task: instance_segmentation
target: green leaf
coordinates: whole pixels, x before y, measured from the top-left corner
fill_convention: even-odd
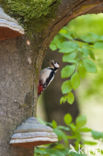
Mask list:
[[[66,134],[61,130],[56,128],[55,130],[54,128],[54,131],[58,137],[58,138],[60,141],[63,140],[64,140],[64,141],[67,146],[68,142],[68,138]]]
[[[67,31],[67,27],[63,27],[59,32],[59,34],[67,34],[68,30]]]
[[[50,49],[53,51],[55,51],[57,48],[55,44],[51,43],[50,45]]]
[[[71,104],[73,104],[74,100],[74,95],[71,91],[69,94],[68,92],[67,98],[67,102]]]
[[[67,153],[70,155],[67,156],[88,156],[86,154],[75,152],[71,152]]]
[[[68,139],[71,140],[77,139],[76,138],[76,136],[74,135],[69,136],[68,134]],[[70,126],[70,125],[69,124],[69,126]]]
[[[76,59],[77,53],[75,52],[73,52],[69,54],[64,54],[63,58],[63,62],[67,62],[70,63],[68,62],[75,63],[76,63],[75,57]]]
[[[63,78],[67,78],[72,75],[75,69],[75,65],[68,65],[64,67],[61,72],[61,77]]]
[[[92,146],[99,144],[97,142],[93,141],[84,141],[84,144],[90,145],[94,145]]]
[[[62,96],[60,99],[60,104],[65,103],[67,100],[66,96]]]
[[[75,89],[79,87],[80,83],[80,78],[78,73],[77,72],[73,74],[71,78],[71,84],[73,89]]]
[[[61,36],[66,38],[67,39],[73,40],[71,39],[73,39],[71,35],[68,31],[67,28],[62,28],[59,32],[59,33]]]
[[[56,35],[50,45],[50,49],[53,50],[57,50],[55,49],[61,48],[61,45],[63,41],[60,37],[59,35]]]
[[[72,104],[74,101],[74,96],[72,92],[71,92],[66,95],[62,97],[61,96],[60,103],[61,104],[66,102],[66,101],[70,104]]]
[[[54,119],[52,122],[52,126],[53,128],[57,128],[57,123]]]
[[[91,58],[91,59],[95,60],[95,56],[92,50],[89,50],[89,55]]]
[[[83,127],[86,123],[87,122],[86,117],[81,115],[82,116],[77,117],[76,120],[76,125],[79,127]]]
[[[102,138],[103,140],[103,132],[93,131],[93,129],[91,133],[92,133],[92,137],[95,139],[101,139]]]
[[[103,49],[103,42],[97,42],[94,44],[94,48],[97,49]]]
[[[73,38],[72,39],[72,34],[70,33],[68,28],[67,27],[63,27],[59,32],[59,34],[67,39],[68,39],[72,40]]]
[[[83,55],[84,56],[88,56],[89,52],[89,49],[85,46],[81,48],[80,49],[80,50]]]
[[[74,42],[70,41],[64,41],[61,45],[59,52],[65,53],[69,53],[76,50],[78,48],[78,44]]]
[[[96,66],[94,63],[93,61],[92,63],[92,61],[88,59],[84,59],[83,62],[84,66],[88,73],[89,72],[95,73],[97,71]]]
[[[69,125],[72,121],[72,117],[69,113],[64,116],[64,121],[66,125]]]
[[[70,126],[73,132],[77,131],[76,130],[76,125],[75,127],[74,123],[72,123],[68,126]]]
[[[82,46],[84,47],[80,48],[80,50],[83,55],[83,56],[87,57],[88,55],[94,60],[95,60],[95,56],[93,52],[90,48],[90,47],[86,45],[87,46]],[[92,49],[93,49],[93,48],[92,47]]]
[[[70,35],[69,33],[64,33],[66,34],[60,33],[61,36],[66,38],[67,39],[73,40],[71,39],[73,39]]]
[[[69,93],[72,89],[72,88],[70,80],[67,80],[63,82],[61,89],[63,94]]]
[[[86,132],[84,133],[88,132],[91,132],[91,129],[87,127],[82,127],[81,129],[80,127],[80,132]]]
[[[83,64],[79,64],[78,69],[79,74],[81,78],[85,78],[86,74],[86,70]]]
[[[63,134],[64,132],[63,131],[58,129],[57,127],[55,130],[54,128],[54,131],[58,137],[59,140],[61,141],[63,138]]]
[[[65,148],[66,147],[62,144],[58,144],[54,147],[57,149],[61,150]]]
[[[58,126],[58,128],[62,130],[69,131],[71,129],[65,126]]]
[[[55,148],[56,149],[52,148],[45,149],[47,150],[47,155],[44,156],[65,156],[65,155],[62,151],[58,150]],[[41,156],[42,156],[42,155],[41,154]]]
[[[35,152],[37,155],[37,153],[41,155],[43,155],[47,154],[47,151],[45,149],[35,148]]]
[[[89,33],[86,35],[81,37],[81,39],[82,39],[87,42],[93,43],[98,41],[100,37],[97,35],[93,33]]]

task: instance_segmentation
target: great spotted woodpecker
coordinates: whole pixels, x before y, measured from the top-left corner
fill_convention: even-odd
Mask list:
[[[50,67],[45,68],[42,70],[41,70],[39,82],[38,89],[38,95],[40,95],[48,86],[54,78],[56,73],[59,68],[59,64],[53,60],[52,59],[50,66]]]

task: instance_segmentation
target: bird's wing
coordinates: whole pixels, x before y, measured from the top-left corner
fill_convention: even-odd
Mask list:
[[[49,68],[45,68],[41,71],[40,76],[40,80],[42,84],[44,84],[48,78],[51,72],[51,69]]]
[[[49,85],[52,81],[53,80],[55,75],[54,71],[52,71],[46,81],[44,85],[44,88],[48,86],[49,86]]]

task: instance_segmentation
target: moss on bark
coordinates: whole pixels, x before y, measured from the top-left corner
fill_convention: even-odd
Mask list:
[[[18,20],[20,24],[22,24],[25,29],[25,30],[29,31],[31,29],[38,32],[42,31],[47,24],[49,19],[55,16],[55,11],[60,2],[60,0],[4,0],[6,1],[2,0],[0,2],[5,11],[11,16]]]

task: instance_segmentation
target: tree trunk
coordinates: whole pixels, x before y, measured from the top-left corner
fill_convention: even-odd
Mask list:
[[[31,50],[27,48],[26,49],[24,39],[10,39],[12,40],[2,41],[0,43],[0,69],[1,67],[0,74],[0,152],[1,156],[3,155],[8,156],[14,155],[18,155],[17,151],[9,146],[10,137],[17,126],[25,119],[30,116],[32,116],[32,108],[34,101],[34,92],[33,85],[34,87],[33,69],[33,59],[34,57]],[[22,149],[24,154],[24,155],[28,155],[29,155],[30,151],[28,150],[25,154],[25,149]],[[28,59],[29,58],[31,58],[32,62],[32,64],[29,64]],[[23,154],[19,154],[22,155],[23,155]]]
[[[34,115],[36,116],[37,93],[37,88],[40,70],[46,51],[50,42],[56,33],[66,24],[72,19],[79,15],[84,14],[90,12],[94,12],[96,9],[96,12],[103,10],[103,2],[100,0],[63,0],[57,9],[54,20],[50,19],[49,18],[49,22],[46,26],[44,30],[40,33],[32,32],[32,37],[30,40],[31,44],[29,47],[26,43],[27,38],[26,36],[15,39],[11,39],[3,41],[0,41],[0,97],[0,156],[33,156],[33,148],[28,149],[18,148],[11,147],[9,144],[10,138],[14,131],[16,127],[22,123],[22,121],[31,116]],[[42,28],[42,23],[41,26]]]

